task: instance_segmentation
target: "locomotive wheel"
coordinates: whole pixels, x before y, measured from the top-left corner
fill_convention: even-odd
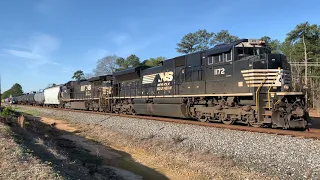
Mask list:
[[[255,127],[261,127],[261,124],[257,124],[256,120],[253,114],[252,114],[248,116],[247,121],[248,126]]]
[[[220,113],[220,120],[225,124],[229,125],[233,124],[234,121],[228,118],[226,114],[224,113]]]
[[[208,118],[207,118],[200,113],[202,112],[196,111],[195,113],[195,117],[194,118],[199,121],[202,122],[208,122]]]
[[[252,127],[261,127],[263,125],[252,122],[249,122],[249,124],[248,125]]]
[[[198,121],[203,122],[208,122],[208,118],[204,117],[205,118],[197,118]]]
[[[222,120],[223,123],[229,125],[233,124],[234,121],[227,119],[226,120]]]
[[[129,113],[127,114],[136,115],[136,113],[132,106],[131,106],[129,110]]]

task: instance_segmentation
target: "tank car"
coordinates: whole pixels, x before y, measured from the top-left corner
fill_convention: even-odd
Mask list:
[[[34,98],[35,92],[30,92],[32,93],[27,93],[25,96],[25,100],[27,105],[35,105],[35,103],[36,103]]]
[[[34,96],[35,104],[41,106],[43,105],[45,100],[44,93],[45,92],[37,92]]]
[[[22,94],[16,97],[18,98],[15,100],[17,100],[17,104],[21,104],[26,105],[27,103],[27,97],[26,99],[27,95],[28,94]]]
[[[290,65],[283,54],[272,54],[266,43],[263,41],[255,39],[243,39],[227,44],[217,45],[211,49],[169,59],[164,61],[162,66],[152,67],[139,66],[114,73],[115,81],[113,88],[113,96],[106,98],[112,100],[111,111],[121,113],[154,115],[163,116],[185,118],[191,118],[205,122],[221,122],[227,124],[239,123],[252,126],[281,128],[285,129],[292,128],[306,129],[308,122],[304,92],[292,92]]]

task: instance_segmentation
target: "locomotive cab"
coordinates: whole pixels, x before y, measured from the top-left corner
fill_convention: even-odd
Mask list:
[[[234,58],[235,66],[234,70],[237,71],[240,67],[241,74],[245,80],[248,87],[258,87],[266,77],[266,81],[262,84],[266,84],[268,86],[273,86],[274,91],[288,91],[292,89],[291,80],[290,65],[286,58],[283,54],[272,54],[270,49],[264,41],[252,39],[250,39],[234,46]],[[255,92],[255,89],[251,89],[251,91]]]

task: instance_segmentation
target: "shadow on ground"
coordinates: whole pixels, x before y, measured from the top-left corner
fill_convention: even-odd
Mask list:
[[[54,123],[52,124],[48,124],[41,121],[40,117],[36,117],[29,114],[24,114],[24,127],[17,125],[10,125],[12,132],[13,130],[16,142],[20,144],[26,152],[30,152],[34,156],[53,167],[55,171],[65,179],[146,179],[168,179],[166,176],[151,168],[145,166],[135,161],[130,154],[107,147],[96,141],[79,136],[77,131],[71,132],[66,131],[56,128]]]

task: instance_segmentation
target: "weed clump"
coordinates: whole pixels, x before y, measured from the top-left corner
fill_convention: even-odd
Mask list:
[[[15,111],[9,106],[5,107],[0,113],[0,120],[5,122],[5,123],[9,124],[9,125],[13,123],[13,121],[15,118]]]

